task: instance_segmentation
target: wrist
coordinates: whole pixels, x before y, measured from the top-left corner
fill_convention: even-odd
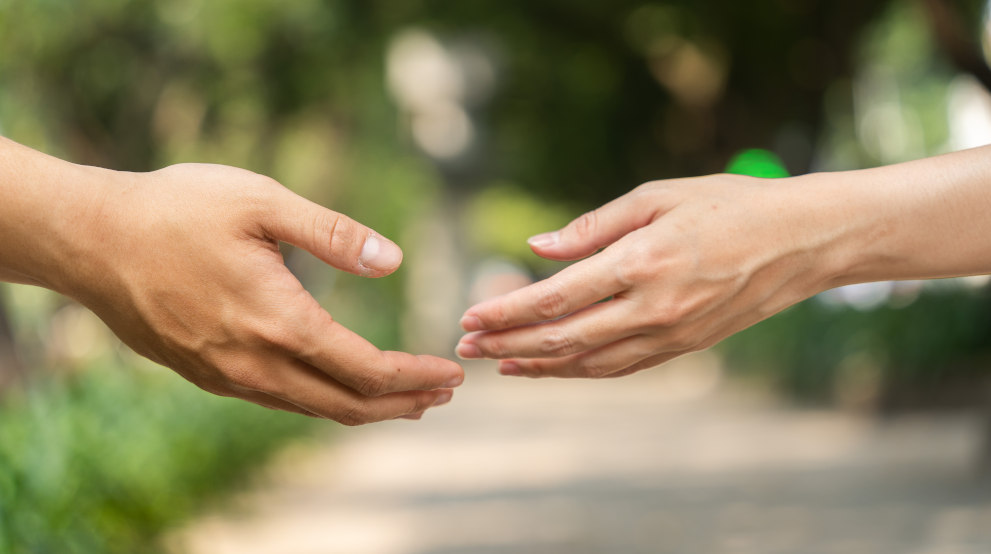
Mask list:
[[[67,201],[60,202],[53,210],[53,223],[51,229],[54,247],[45,269],[48,281],[46,286],[57,292],[81,301],[92,289],[103,286],[112,274],[111,269],[115,258],[122,254],[113,248],[120,236],[121,202],[126,188],[125,176],[130,174],[97,167],[71,164],[64,171],[63,190]]]
[[[0,186],[4,199],[0,214],[0,278],[14,282],[42,286],[73,297],[80,273],[93,272],[89,257],[99,247],[101,224],[111,204],[116,173],[105,169],[74,164],[46,155],[4,139],[0,139],[0,170],[3,176]]]
[[[807,297],[843,285],[882,279],[885,268],[889,267],[889,254],[884,248],[892,227],[885,217],[885,205],[887,201],[881,190],[860,171],[807,174],[780,180],[780,212],[787,219],[790,238],[797,250],[804,252],[805,274],[803,295]]]

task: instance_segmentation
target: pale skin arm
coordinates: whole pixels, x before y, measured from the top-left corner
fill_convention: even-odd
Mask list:
[[[311,296],[285,266],[277,246],[280,240],[299,246],[337,268],[368,277],[380,277],[395,271],[403,256],[398,246],[353,220],[301,198],[269,178],[232,167],[196,164],[177,165],[149,173],[125,173],[67,163],[0,137],[0,280],[46,287],[72,298],[94,311],[127,344],[138,353],[171,368],[201,388],[219,395],[238,397],[267,407],[334,420],[351,425],[401,417],[416,419],[429,407],[447,402],[464,377],[460,365],[440,358],[382,351],[336,322]]]
[[[503,374],[536,377],[598,377],[626,375],[707,347],[802,300],[835,286],[881,280],[923,279],[991,273],[991,146],[886,167],[768,180],[732,175],[722,175],[648,183],[554,232],[531,238],[530,245],[538,255],[555,260],[581,260],[550,278],[467,309],[461,323],[467,333],[456,350],[462,358],[497,358]]]

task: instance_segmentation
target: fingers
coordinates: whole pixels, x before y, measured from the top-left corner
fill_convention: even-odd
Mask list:
[[[556,358],[517,359],[500,361],[499,372],[505,375],[536,377],[583,378],[602,378],[622,370],[646,359],[653,354],[654,339],[644,335],[638,335],[617,341],[601,348],[573,355]]]
[[[504,375],[534,377],[617,378],[661,365],[680,356],[712,347],[724,338],[752,323],[743,323],[737,319],[715,330],[704,331],[692,336],[698,336],[700,340],[678,341],[664,335],[643,334],[630,337],[593,350],[574,355],[557,358],[501,360],[498,370]]]
[[[307,412],[351,426],[404,417],[415,418],[430,407],[446,404],[452,399],[453,391],[449,389],[440,389],[428,391],[411,391],[388,394],[376,397],[367,397],[341,384],[315,368],[297,360],[289,363],[278,372],[280,379],[278,384],[271,385],[268,390],[260,391],[284,402],[292,404]]]
[[[323,417],[302,408],[292,403],[279,398],[274,397],[268,394],[255,391],[241,391],[235,395],[240,398],[269,409],[295,413],[309,417],[324,419]]]
[[[638,305],[625,298],[616,298],[609,301],[595,304],[563,318],[534,325],[523,326],[497,331],[487,331],[471,333],[463,337],[456,348],[457,355],[467,359],[478,358],[539,358],[568,356],[597,348],[638,333],[636,323],[638,319]]]
[[[627,338],[600,349],[565,358],[547,359],[527,359],[505,360],[499,363],[500,374],[514,376],[524,376],[533,378],[550,377],[581,378],[616,378],[661,365],[671,360],[699,349],[695,348],[644,355],[649,349],[652,341],[645,336]]]
[[[266,231],[274,238],[305,249],[327,263],[339,269],[367,277],[380,277],[396,271],[402,260],[402,252],[397,245],[348,217],[318,205],[280,187],[277,197],[263,225]]]
[[[631,192],[579,217],[560,230],[531,237],[528,242],[535,253],[543,257],[556,260],[575,260],[585,257],[610,244],[632,231],[649,224],[656,216],[660,207],[651,202],[645,202],[643,197],[646,193],[643,187]]]
[[[623,286],[609,255],[603,254],[571,265],[550,278],[469,308],[461,319],[461,326],[467,331],[497,330],[551,320],[571,313],[620,292]]]
[[[401,352],[381,351],[363,338],[334,320],[327,325],[310,327],[315,331],[295,355],[301,360],[318,369],[336,381],[365,396],[374,397],[398,392],[422,390],[426,391],[459,386],[464,381],[464,372],[460,365],[452,361],[433,356],[419,356]]]

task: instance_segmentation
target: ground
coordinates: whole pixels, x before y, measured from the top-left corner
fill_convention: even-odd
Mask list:
[[[396,421],[349,430],[328,426],[328,439],[292,449],[280,457],[254,491],[168,537],[174,551],[192,554],[469,554],[700,553],[723,554],[985,554],[991,551],[991,481],[975,470],[982,420],[976,413],[923,414],[880,420],[865,414],[789,406],[754,387],[726,380],[714,354],[702,353],[654,370],[621,379],[601,381],[530,380],[497,376],[491,364],[469,364],[469,377],[450,405],[428,413],[421,422]]]

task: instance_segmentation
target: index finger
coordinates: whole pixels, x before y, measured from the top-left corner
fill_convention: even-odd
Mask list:
[[[624,289],[611,261],[612,256],[606,251],[574,264],[544,280],[469,308],[461,319],[461,325],[465,331],[477,331],[498,330],[555,319],[573,312],[618,293]]]

